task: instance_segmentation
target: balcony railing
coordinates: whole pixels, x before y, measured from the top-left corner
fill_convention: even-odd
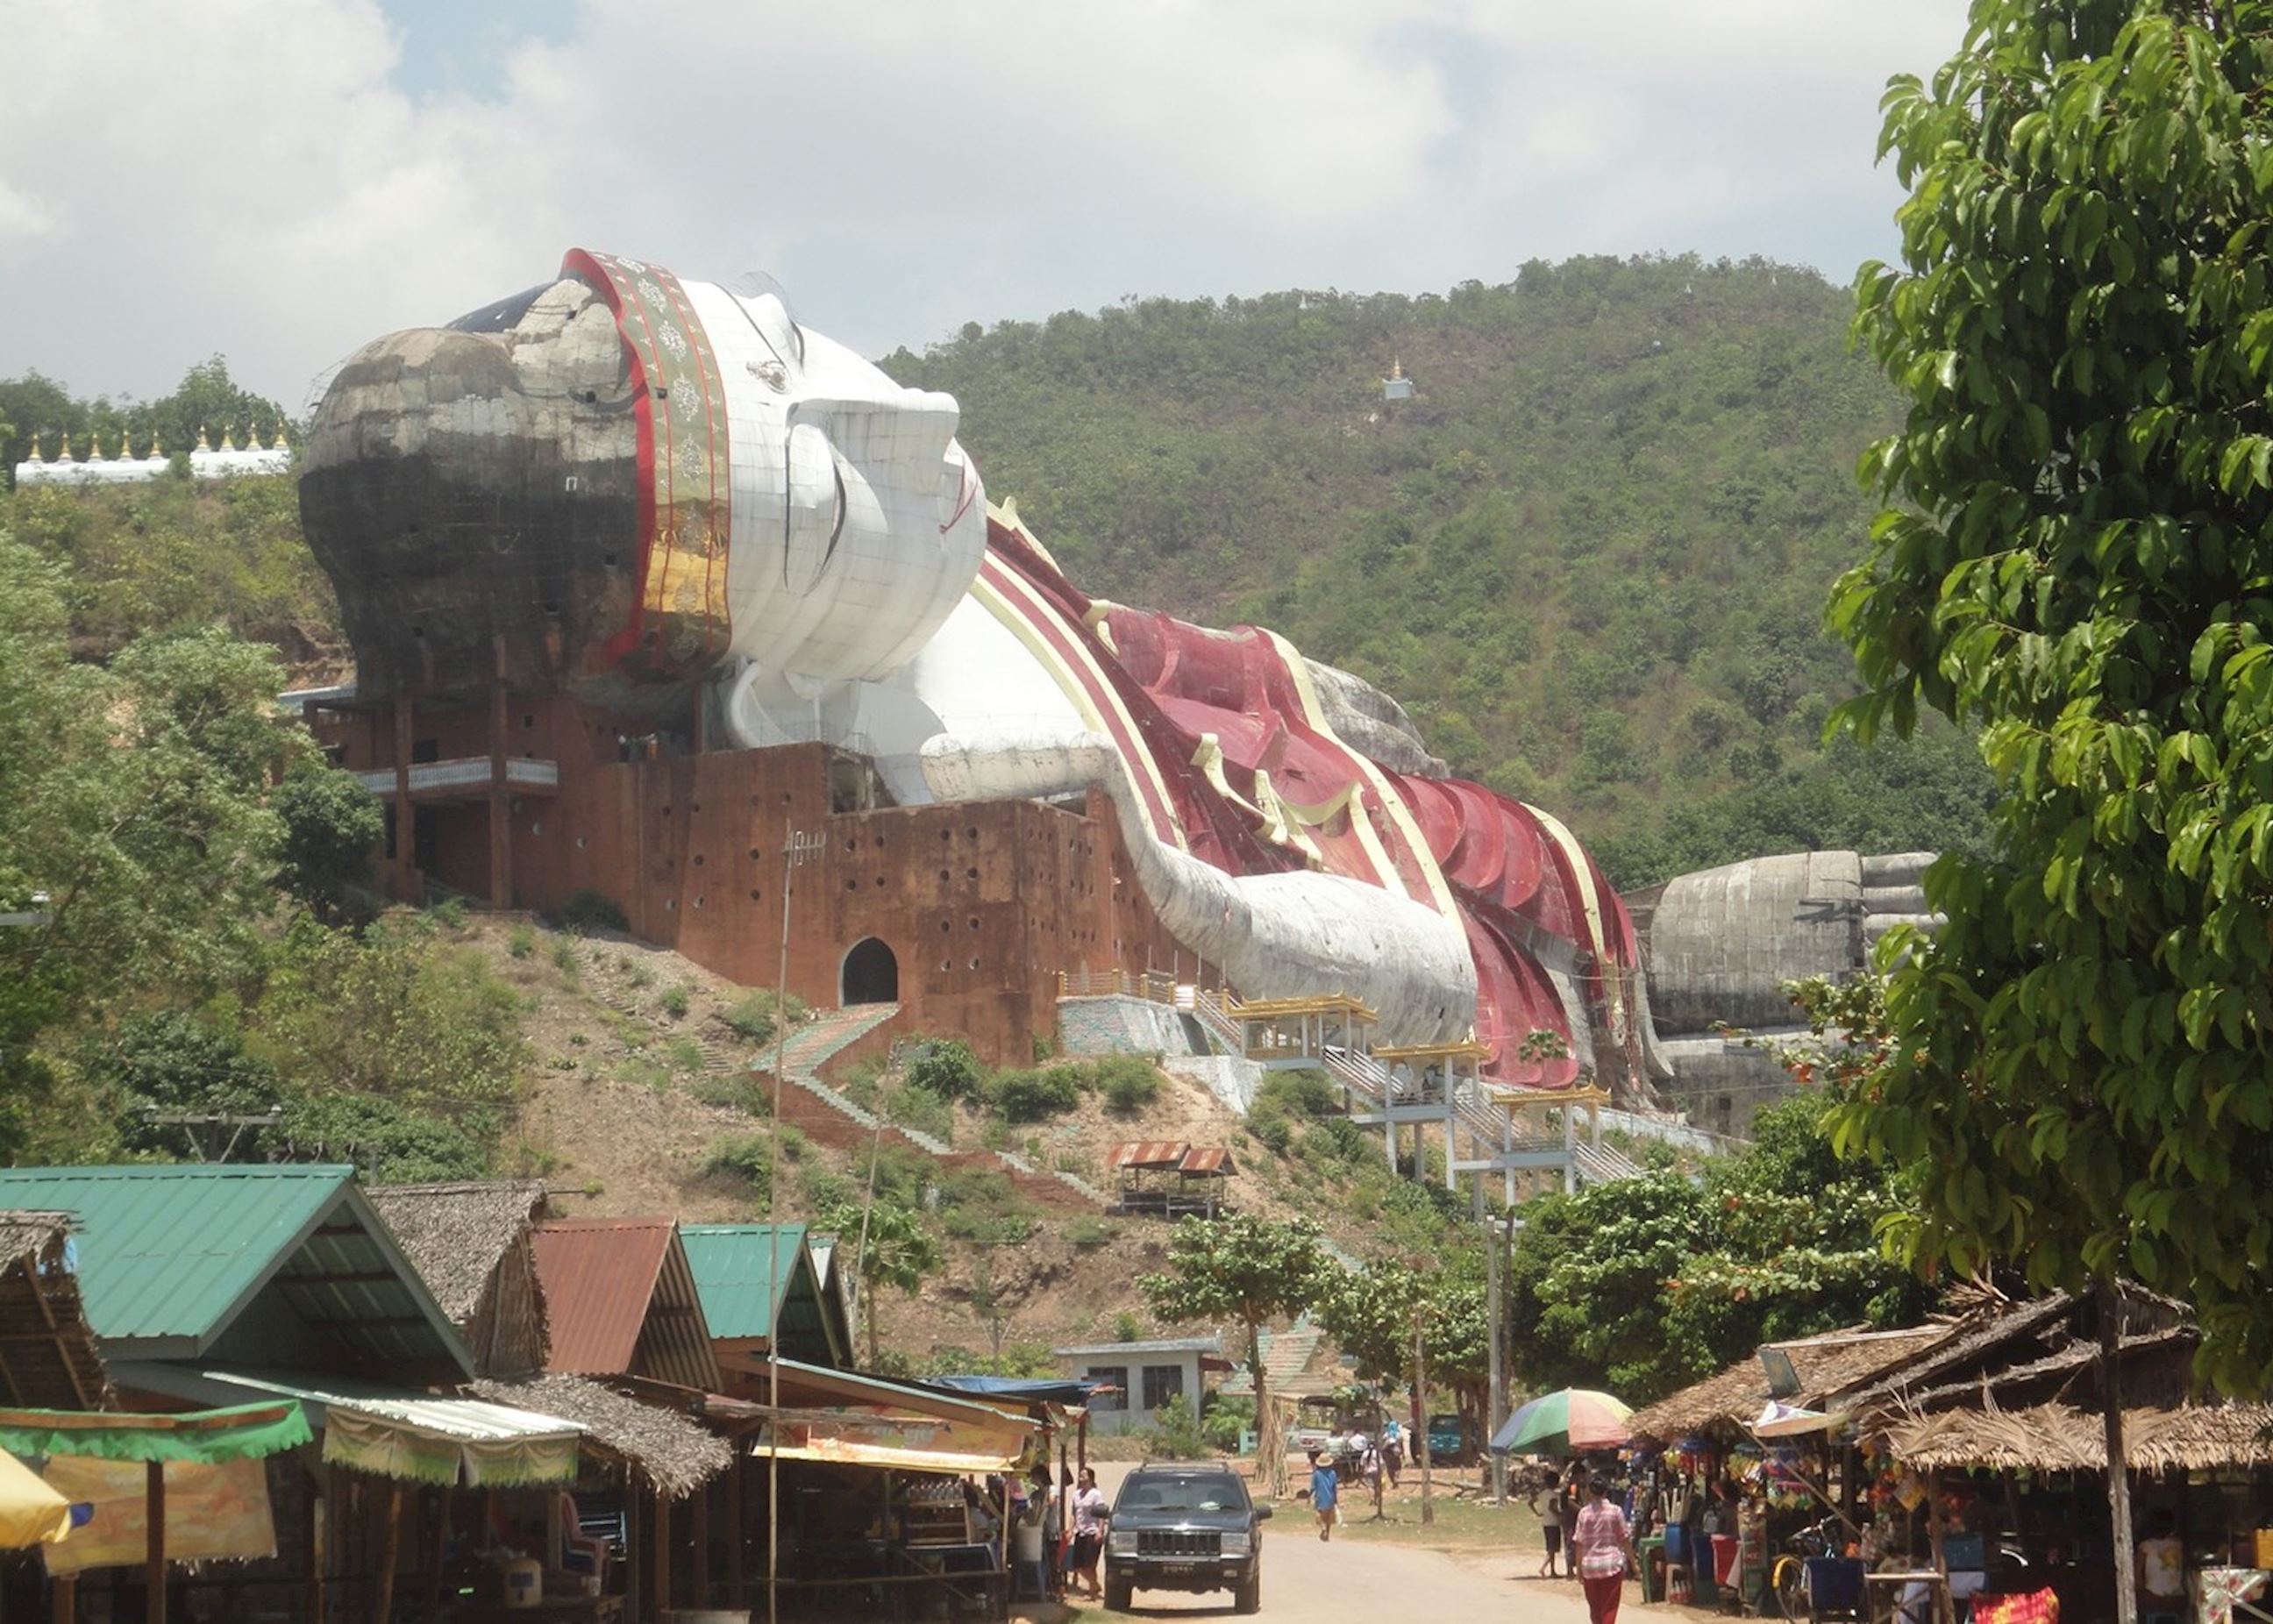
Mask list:
[[[414,764],[409,770],[409,786],[412,797],[489,791],[493,782],[491,758],[483,756]],[[557,791],[560,779],[556,761],[527,758],[505,759],[505,784],[510,790],[539,792]],[[393,768],[357,772],[357,780],[374,795],[390,798],[396,790],[396,770]]]

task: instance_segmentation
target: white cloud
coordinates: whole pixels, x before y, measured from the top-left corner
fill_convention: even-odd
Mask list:
[[[154,393],[216,349],[251,384],[296,404],[309,378],[379,332],[440,319],[547,276],[574,243],[654,257],[695,275],[769,269],[814,324],[868,348],[929,340],[963,322],[1105,303],[1126,292],[1243,293],[1290,285],[1422,288],[1505,276],[1532,255],[1688,248],[1810,260],[1835,276],[1891,244],[1892,183],[1871,169],[1878,88],[1891,71],[1927,70],[1958,41],[1963,0],[1917,0],[1893,10],[1864,0],[869,0],[858,6],[760,6],[708,0],[591,0],[553,40],[510,51],[488,96],[405,94],[398,32],[373,0],[77,0],[64,7],[0,2],[0,281],[39,320],[0,326],[0,376],[36,365],[84,391]]]

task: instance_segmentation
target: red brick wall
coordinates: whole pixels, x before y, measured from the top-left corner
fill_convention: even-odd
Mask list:
[[[1054,1035],[1059,969],[1169,968],[1176,952],[1136,886],[1108,803],[1094,795],[1082,814],[1025,801],[830,812],[827,750],[814,744],[619,761],[618,727],[604,716],[556,698],[507,706],[508,752],[559,762],[559,794],[516,796],[511,812],[514,905],[544,912],[587,887],[618,902],[634,932],[742,984],[771,986],[779,972],[783,837],[788,827],[823,837],[823,848],[796,872],[790,964],[791,991],[817,1007],[838,1004],[842,959],[856,942],[874,936],[895,954],[903,1012],[893,1029],[961,1035],[986,1059],[1024,1062],[1036,1035]],[[435,803],[438,879],[477,896],[488,894],[487,804],[479,799]],[[487,708],[417,716],[413,734],[445,760],[489,753]],[[362,771],[393,767],[392,721],[349,716],[322,730]]]

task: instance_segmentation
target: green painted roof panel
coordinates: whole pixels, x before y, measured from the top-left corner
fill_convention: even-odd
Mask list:
[[[682,1224],[681,1237],[712,1336],[726,1340],[770,1337],[784,1298],[796,1283],[801,1265],[810,1281],[811,1262],[806,1252],[805,1224]]]
[[[208,1337],[277,1261],[279,1254],[314,1223],[353,1178],[353,1168],[336,1165],[148,1165],[0,1169],[0,1206],[71,1211],[79,1222],[74,1237],[86,1312],[94,1330],[103,1340]]]

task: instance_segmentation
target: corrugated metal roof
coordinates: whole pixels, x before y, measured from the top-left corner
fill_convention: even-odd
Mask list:
[[[304,1401],[311,1424],[321,1428],[331,1410],[337,1409],[379,1418],[453,1440],[478,1442],[574,1436],[586,1430],[576,1421],[476,1398],[438,1396],[390,1385],[319,1374],[238,1369],[221,1366],[173,1370],[157,1364],[131,1364],[122,1367],[136,1387],[197,1401],[227,1396],[229,1403],[247,1402],[247,1395],[273,1394]]]
[[[331,1204],[354,1175],[349,1166],[208,1165],[0,1169],[0,1205],[71,1211],[79,1220],[76,1240],[85,1306],[96,1335],[107,1341],[183,1337],[205,1342]]]
[[[1062,1358],[1129,1354],[1185,1352],[1212,1354],[1221,1351],[1219,1338],[1210,1336],[1176,1339],[1162,1339],[1054,1347],[1052,1351],[1054,1356]]]
[[[213,1349],[256,1299],[280,1304],[282,1310],[377,1364],[441,1362],[470,1374],[470,1353],[345,1166],[196,1164],[0,1170],[0,1201],[73,1212],[80,1282],[89,1321],[110,1354],[199,1357]]]
[[[547,1371],[596,1376],[638,1374],[705,1391],[718,1385],[717,1370],[701,1299],[674,1221],[662,1217],[557,1220],[536,1225],[530,1232],[547,1305],[551,1339]]]
[[[1179,1165],[1179,1171],[1187,1174],[1228,1176],[1236,1171],[1228,1149],[1221,1147],[1194,1147],[1186,1152]]]
[[[1188,1141],[1132,1141],[1115,1144],[1108,1154],[1107,1162],[1110,1167],[1171,1170],[1179,1166],[1189,1148]]]
[[[712,1336],[724,1339],[769,1338],[773,1334],[776,1317],[801,1271],[810,1279],[813,1266],[806,1250],[806,1225],[692,1224],[681,1228],[682,1239]]]

